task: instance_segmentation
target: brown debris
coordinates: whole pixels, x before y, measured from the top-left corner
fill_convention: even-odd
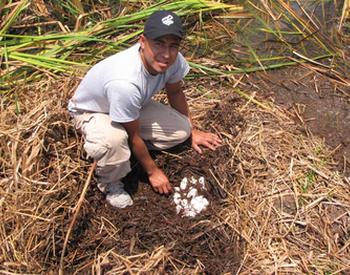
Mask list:
[[[207,86],[216,88],[202,93],[193,86],[187,89],[197,126],[220,134],[224,141],[224,145],[214,152],[207,150],[200,156],[184,145],[181,151],[162,152],[155,155],[156,160],[169,176],[174,186],[178,186],[184,176],[205,176],[208,186],[209,208],[193,219],[177,216],[171,198],[155,194],[147,183],[141,181],[133,195],[134,205],[127,209],[116,210],[106,205],[103,196],[92,182],[67,245],[64,263],[67,273],[124,274],[158,273],[211,274],[229,273],[250,274],[285,273],[294,274],[346,273],[350,264],[350,205],[349,180],[338,171],[330,148],[318,137],[306,134],[288,110],[256,94],[249,94],[268,107],[263,108],[238,96],[229,88],[214,82]],[[0,271],[6,273],[57,273],[64,240],[90,166],[82,149],[82,139],[73,129],[66,108],[67,101],[79,79],[66,80],[18,87],[19,108],[16,112],[15,97],[1,98],[0,153],[1,169],[0,173],[1,213],[0,239],[1,243]],[[244,92],[249,93],[249,82],[243,78],[246,83]],[[132,178],[143,181],[142,172]]]

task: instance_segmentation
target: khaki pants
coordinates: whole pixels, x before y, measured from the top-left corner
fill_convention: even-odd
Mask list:
[[[108,114],[98,113],[82,113],[84,114],[74,115],[74,121],[76,129],[82,133],[85,139],[84,148],[88,155],[97,161],[97,166],[96,173],[100,189],[104,191],[106,186],[110,183],[116,182],[123,178],[131,171],[129,158],[131,154],[128,142],[128,135],[124,128],[118,123],[112,122]],[[168,106],[155,101],[151,101],[140,111],[140,128],[141,136],[145,142],[149,149],[168,149],[188,139],[191,133],[191,126],[187,117]]]

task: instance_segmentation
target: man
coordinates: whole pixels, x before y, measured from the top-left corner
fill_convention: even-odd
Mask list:
[[[174,13],[162,10],[152,14],[145,23],[144,32],[139,39],[139,43],[98,63],[91,68],[80,84],[68,107],[74,119],[76,128],[81,131],[85,139],[84,148],[89,156],[97,161],[96,175],[99,189],[106,194],[106,199],[113,207],[122,208],[133,204],[133,200],[125,190],[121,179],[130,172],[130,159],[131,151],[143,167],[154,190],[162,194],[171,194],[172,188],[168,178],[161,169],[157,167],[150,155],[148,149],[167,149],[185,141],[192,135],[192,147],[201,154],[200,144],[213,150],[222,143],[217,135],[193,129],[185,96],[182,90],[183,79],[189,70],[189,66],[179,51],[180,43],[184,36],[184,32],[180,18]],[[152,95],[165,88],[170,106],[165,105],[152,100]]]

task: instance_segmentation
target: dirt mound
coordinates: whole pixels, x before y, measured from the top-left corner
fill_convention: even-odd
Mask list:
[[[173,273],[185,267],[193,269],[199,265],[203,272],[213,274],[218,273],[233,272],[239,268],[243,247],[239,242],[236,234],[227,232],[227,226],[223,225],[216,217],[217,213],[221,211],[223,200],[227,195],[217,183],[217,178],[224,178],[229,182],[234,182],[234,173],[225,170],[226,165],[232,158],[226,144],[214,151],[205,150],[204,154],[200,155],[191,150],[188,142],[167,152],[152,152],[159,166],[162,167],[171,180],[173,187],[179,187],[183,177],[194,178],[204,177],[207,189],[201,192],[208,199],[210,203],[208,208],[193,218],[184,217],[176,213],[175,205],[171,196],[162,196],[154,192],[148,183],[141,167],[134,161],[133,170],[124,181],[127,185],[127,189],[133,194],[134,205],[125,209],[115,209],[105,204],[104,198],[94,185],[87,195],[87,203],[84,208],[84,213],[80,218],[70,242],[69,251],[75,251],[75,260],[71,263],[76,269],[84,259],[90,257],[90,253],[99,253],[99,247],[104,250],[117,247],[118,253],[125,256],[138,255],[164,246],[174,260],[164,263],[160,268],[159,272]],[[243,119],[233,110],[239,101],[238,97],[230,97],[224,106],[217,105],[213,110],[208,113],[208,120],[217,125],[219,131],[232,128],[230,135],[237,135],[239,130],[243,125]],[[111,239],[106,231],[101,232],[101,218],[108,220],[118,231]],[[112,269],[113,265],[105,265],[105,270]],[[225,120],[220,119],[224,113]]]
[[[340,174],[332,158],[334,153],[316,136],[305,134],[305,130],[291,118],[291,113],[262,97],[246,83],[244,91],[225,87],[222,82],[209,84],[214,89],[204,92],[189,88],[190,103],[197,126],[218,133],[224,141],[224,145],[213,152],[205,149],[203,155],[197,154],[186,145],[171,151],[153,154],[156,161],[165,171],[175,187],[179,185],[183,177],[205,177],[208,190],[202,193],[210,202],[209,207],[194,218],[177,216],[173,199],[154,193],[144,178],[142,170],[136,165],[126,181],[134,199],[134,206],[117,211],[106,204],[103,196],[92,181],[69,240],[64,259],[66,273],[121,274],[170,274],[223,273],[262,274],[269,273],[314,274],[347,272],[349,259],[349,179]],[[14,98],[7,108],[1,107],[1,155],[3,160],[0,181],[2,225],[0,229],[2,246],[1,273],[57,273],[64,240],[91,164],[84,157],[81,137],[74,131],[66,110],[67,99],[75,86],[61,81],[45,86],[49,90],[42,92],[39,87],[27,86],[19,101]],[[24,103],[17,115],[16,102]]]

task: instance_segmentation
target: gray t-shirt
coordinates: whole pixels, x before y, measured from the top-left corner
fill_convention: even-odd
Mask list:
[[[140,46],[137,42],[137,44],[125,50],[103,60],[92,67],[88,72],[78,87],[74,95],[69,102],[68,108],[71,113],[83,111],[106,113],[110,115],[112,121],[119,122],[129,122],[138,119],[141,108],[150,100],[152,96],[164,88],[166,83],[175,83],[182,80],[189,71],[189,66],[183,56],[179,53],[174,63],[163,73],[155,75],[151,75],[144,66],[139,51]]]

